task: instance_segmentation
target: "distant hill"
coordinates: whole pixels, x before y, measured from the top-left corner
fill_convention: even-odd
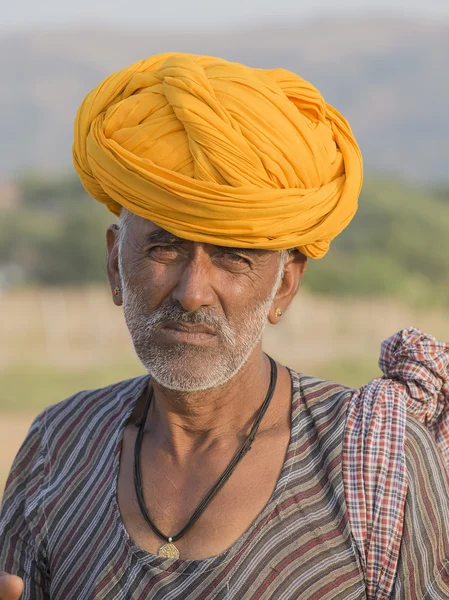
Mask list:
[[[330,103],[336,106],[350,121],[362,148],[367,171],[386,172],[422,181],[449,180],[449,23],[368,17],[339,20],[320,20],[291,23],[275,23],[271,26],[230,32],[154,31],[106,31],[81,28],[66,30],[30,31],[0,36],[0,88],[2,109],[0,113],[0,177],[10,177],[22,170],[43,170],[55,172],[71,168],[72,123],[77,108],[84,95],[107,74],[153,53],[173,50],[211,54],[261,67],[271,68],[280,66],[294,71],[315,83]]]

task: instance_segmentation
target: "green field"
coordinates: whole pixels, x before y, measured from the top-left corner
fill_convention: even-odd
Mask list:
[[[31,366],[27,368],[19,365],[0,371],[1,388],[0,393],[0,412],[28,412],[37,413],[47,406],[64,399],[76,392],[82,390],[102,387],[111,383],[139,375],[144,371],[134,363],[119,363],[108,366],[90,367],[73,370],[48,366]]]

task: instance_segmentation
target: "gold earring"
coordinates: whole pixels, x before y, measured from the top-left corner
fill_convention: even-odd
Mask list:
[[[119,296],[121,291],[119,287],[115,287],[115,289],[113,291],[114,296]]]
[[[275,312],[275,316],[279,318],[280,317],[282,316],[282,310],[279,308],[277,308]]]

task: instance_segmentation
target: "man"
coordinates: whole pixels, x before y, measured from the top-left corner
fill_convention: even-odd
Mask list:
[[[153,57],[112,75],[88,95],[79,111],[75,127],[74,163],[85,187],[121,219],[107,230],[108,272],[113,302],[122,307],[134,347],[149,375],[77,394],[38,415],[11,469],[0,519],[0,566],[7,574],[0,578],[0,599],[160,599],[276,599],[449,598],[448,482],[446,468],[449,346],[410,328],[386,341],[380,362],[386,376],[356,390],[303,375],[277,364],[262,351],[261,337],[266,322],[278,323],[297,291],[309,258],[319,258],[354,215],[362,179],[361,156],[348,124],[307,81],[283,70],[261,71],[209,57],[169,54]]]

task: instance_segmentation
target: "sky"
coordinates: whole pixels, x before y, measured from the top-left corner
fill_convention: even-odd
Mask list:
[[[102,0],[0,0],[0,30],[8,31],[40,26],[56,26],[62,24],[81,24],[86,23],[135,27],[179,26],[186,25],[200,28],[211,26],[221,29],[277,19],[295,18],[300,19],[332,14],[344,14],[348,12],[363,13],[377,11],[405,16],[421,16],[433,19],[449,19],[449,0],[375,0],[180,0]]]

